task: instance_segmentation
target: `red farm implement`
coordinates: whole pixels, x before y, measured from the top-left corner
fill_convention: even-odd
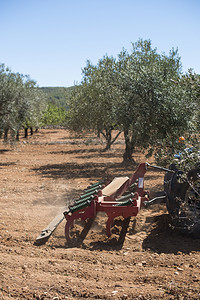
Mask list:
[[[103,212],[107,215],[106,230],[108,238],[111,234],[111,229],[114,219],[121,216],[125,219],[132,216],[136,216],[140,210],[143,204],[147,205],[149,198],[149,194],[144,189],[144,176],[148,168],[149,164],[145,163],[141,163],[131,177],[116,177],[111,181],[106,179],[93,184],[86,188],[83,193],[74,203],[53,219],[53,221],[43,230],[36,240],[37,245],[45,243],[56,228],[64,219],[66,219],[65,232],[65,236],[68,241],[70,238],[70,229],[73,225],[74,221],[78,219],[85,220],[94,220],[98,212]]]
[[[64,219],[66,219],[65,232],[65,236],[68,242],[70,239],[70,230],[73,226],[74,221],[78,219],[85,220],[94,220],[96,216],[99,212],[103,212],[107,215],[106,230],[107,236],[111,237],[111,228],[114,222],[114,219],[121,216],[126,219],[137,215],[142,207],[143,206],[147,207],[154,203],[166,201],[167,208],[177,228],[182,224],[182,231],[190,232],[192,228],[195,235],[199,236],[200,228],[200,200],[199,195],[200,191],[199,168],[195,169],[191,174],[189,180],[179,183],[178,180],[182,174],[174,167],[168,169],[150,165],[147,163],[141,163],[131,177],[117,177],[112,180],[102,180],[87,187],[77,200],[75,200],[73,204],[63,210],[63,212],[57,216],[53,220],[41,233],[36,240],[35,244],[38,245],[45,243],[56,228]],[[162,196],[150,200],[148,192],[144,190],[144,176],[149,166],[166,172],[164,184],[165,190]],[[177,199],[181,199],[181,204],[184,204],[187,209],[182,209],[183,205],[180,205]],[[188,227],[186,226],[189,221],[190,220]],[[188,210],[190,215],[188,217]]]
[[[144,163],[140,164],[138,168],[131,178],[125,177],[116,177],[113,181],[109,182],[109,181],[102,182],[89,186],[76,202],[71,206],[70,206],[68,210],[64,212],[65,220],[66,218],[65,235],[67,240],[71,239],[70,238],[70,228],[73,224],[73,221],[77,219],[85,220],[88,219],[94,219],[98,212],[102,212],[106,213],[107,217],[106,227],[106,231],[108,238],[111,234],[111,229],[113,222],[115,218],[121,216],[125,219],[131,216],[136,216],[141,208],[143,202],[148,200],[148,194],[144,192],[144,175],[146,171],[146,164]]]

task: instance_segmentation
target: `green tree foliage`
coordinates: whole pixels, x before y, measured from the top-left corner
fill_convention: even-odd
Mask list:
[[[70,97],[71,92],[73,91],[74,87],[67,87],[69,88],[61,87],[41,87],[40,90],[46,94],[47,102],[48,103],[50,103],[59,107],[67,108],[66,103],[66,98]]]
[[[174,153],[178,153],[179,151],[183,153],[181,163],[184,162],[183,166],[190,162],[193,158],[195,162],[195,157],[199,157],[200,146],[199,141],[200,117],[200,75],[196,74],[190,69],[186,74],[180,76],[178,80],[172,80],[177,89],[181,94],[179,104],[180,102],[180,110],[182,114],[182,122],[186,124],[181,127],[185,130],[179,131],[180,135],[184,134],[185,140],[184,144],[180,145],[176,139],[175,141],[176,135],[174,135],[174,141],[164,140],[159,146],[159,151],[156,152],[158,161],[171,161]],[[192,154],[184,151],[188,146],[193,148]],[[175,130],[175,134],[179,134]],[[194,154],[197,153],[198,155]]]
[[[194,97],[199,98],[189,92],[188,85],[175,84],[182,80],[183,76],[181,72],[181,61],[177,50],[173,49],[167,54],[159,54],[156,49],[152,49],[151,40],[140,40],[133,44],[131,54],[123,49],[116,59],[105,56],[94,67],[89,61],[83,71],[83,79],[81,83],[74,92],[69,102],[69,123],[74,129],[87,128],[99,130],[110,128],[116,128],[123,131],[126,145],[124,156],[124,161],[132,160],[133,151],[137,147],[149,149],[149,154],[156,153],[158,158],[162,156],[164,152],[174,151],[178,137],[186,132],[190,132],[194,128],[196,116],[194,109]],[[194,90],[198,93],[198,87]]]
[[[39,124],[42,112],[45,107],[45,99],[44,94],[40,92],[36,86],[36,82],[30,79],[29,76],[25,76],[18,73],[14,73],[12,72],[2,64],[0,66],[0,127],[1,133],[5,132],[5,139],[7,139],[7,135],[9,130],[13,136],[17,134],[18,136],[18,132],[23,126],[24,128],[31,127],[37,127],[41,124]]]
[[[119,56],[119,83],[121,98],[119,109],[120,122],[123,126],[126,145],[126,149],[124,155],[124,160],[131,160],[133,151],[135,147],[149,148],[153,151],[161,152],[163,145],[163,141],[173,144],[179,135],[183,134],[185,130],[189,130],[189,121],[191,118],[192,111],[187,98],[183,89],[172,82],[181,76],[181,65],[177,50],[172,49],[167,57],[165,54],[159,55],[156,49],[152,49],[151,45],[151,41],[144,41],[140,40],[133,45],[131,55],[124,51]]]
[[[59,107],[56,105],[49,103],[46,109],[43,114],[42,118],[41,119],[42,125],[62,125],[65,123],[66,119],[66,109],[62,107]]]
[[[175,83],[177,84],[184,88],[187,92],[187,96],[194,107],[194,111],[196,111],[197,112],[193,114],[194,120],[195,123],[198,130],[200,130],[200,75],[195,73],[192,69],[189,69],[187,73],[183,76],[182,77],[180,81]]]
[[[119,133],[112,139],[112,133],[113,129],[118,129],[116,121],[115,108],[116,102],[113,96],[114,92],[114,86],[113,84],[114,80],[116,63],[114,58],[105,56],[98,62],[97,66],[92,65],[90,61],[87,61],[87,65],[83,70],[83,79],[81,85],[76,87],[68,101],[69,110],[68,113],[69,127],[78,131],[85,129],[91,129],[103,135],[107,142],[106,149],[109,149],[119,134]]]

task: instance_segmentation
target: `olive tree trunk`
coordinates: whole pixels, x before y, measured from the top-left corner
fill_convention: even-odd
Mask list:
[[[135,162],[133,158],[132,159],[132,155],[134,150],[134,139],[132,133],[131,136],[128,129],[124,129],[125,148],[125,151],[123,155],[123,161],[126,162]]]

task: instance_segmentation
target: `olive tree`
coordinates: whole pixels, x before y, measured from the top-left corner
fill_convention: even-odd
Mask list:
[[[16,133],[17,139],[19,136],[19,131],[22,127],[27,128],[31,126],[38,126],[38,123],[41,117],[41,113],[45,106],[45,100],[43,94],[37,89],[36,82],[30,79],[29,76],[25,76],[21,74],[12,72],[2,64],[0,66],[0,130],[2,134],[4,131],[4,138],[6,141],[8,134],[9,129],[13,137]]]
[[[115,108],[116,102],[114,96],[113,98],[115,88],[114,84],[115,68],[115,59],[111,57],[105,56],[99,60],[97,66],[92,65],[90,61],[88,61],[86,66],[83,70],[83,79],[80,86],[77,86],[73,93],[70,100],[68,104],[69,108],[68,117],[69,121],[68,123],[74,130],[83,129],[91,129],[96,131],[103,136],[106,140],[106,146],[105,150],[110,149],[111,146],[117,138],[120,133],[119,131],[113,139],[112,134],[113,129],[118,129],[116,121]]]
[[[16,105],[18,101],[18,96],[20,88],[17,84],[18,82],[18,77],[2,64],[1,63],[0,70],[0,122],[1,132],[4,132],[4,138],[7,139],[7,135],[10,128],[12,132],[14,132],[16,123],[15,121],[15,117],[17,109],[16,110]]]
[[[46,101],[46,97],[45,93],[40,90],[36,85],[36,82],[30,79],[29,76],[25,76],[24,89],[24,93],[22,99],[21,107],[19,111],[24,116],[21,120],[21,125],[24,127],[25,131],[25,137],[27,136],[27,132],[28,128],[30,128],[32,133],[32,128],[39,128],[42,124],[42,119],[43,113],[45,110],[47,106]]]
[[[185,130],[189,130],[189,121],[192,115],[192,109],[187,98],[184,90],[172,82],[177,80],[181,74],[181,68],[180,59],[177,50],[172,49],[168,56],[164,54],[158,54],[156,49],[152,49],[151,45],[151,41],[147,41],[139,40],[137,43],[133,44],[133,48],[130,54],[126,51],[122,51],[119,56],[118,65],[118,76],[120,99],[118,110],[118,122],[123,127],[126,147],[124,154],[124,161],[132,160],[132,155],[135,147],[146,148],[159,152],[162,149],[163,141],[173,144],[179,135],[183,134]]]
[[[172,49],[167,56],[165,53],[159,54],[156,48],[153,49],[150,40],[140,40],[132,45],[132,49],[130,53],[123,49],[116,59],[106,56],[99,60],[96,66],[92,65],[89,61],[83,71],[83,79],[80,85],[76,87],[69,103],[69,123],[74,129],[87,128],[100,131],[107,139],[107,148],[109,148],[111,133],[114,128],[124,132],[125,150],[123,157],[124,161],[132,161],[135,148],[148,149],[149,154],[156,153],[158,158],[163,156],[164,150],[173,151],[176,147],[177,138],[184,133],[194,129],[194,95],[192,99],[188,88],[176,83],[180,81],[182,77],[181,68],[181,60],[177,50]]]
[[[187,96],[192,104],[193,104],[193,109],[194,115],[193,113],[194,122],[196,125],[196,129],[199,130],[200,128],[200,75],[195,73],[192,69],[189,69],[187,73],[182,76],[180,81],[176,82],[176,84],[182,86],[180,87],[187,91]]]

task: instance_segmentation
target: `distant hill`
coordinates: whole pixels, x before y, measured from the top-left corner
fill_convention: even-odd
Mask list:
[[[45,92],[47,96],[47,100],[48,102],[53,104],[59,107],[67,107],[66,102],[67,97],[69,96],[72,91],[74,87],[73,86],[71,87],[66,88],[64,87],[41,87],[40,89],[44,92]]]

